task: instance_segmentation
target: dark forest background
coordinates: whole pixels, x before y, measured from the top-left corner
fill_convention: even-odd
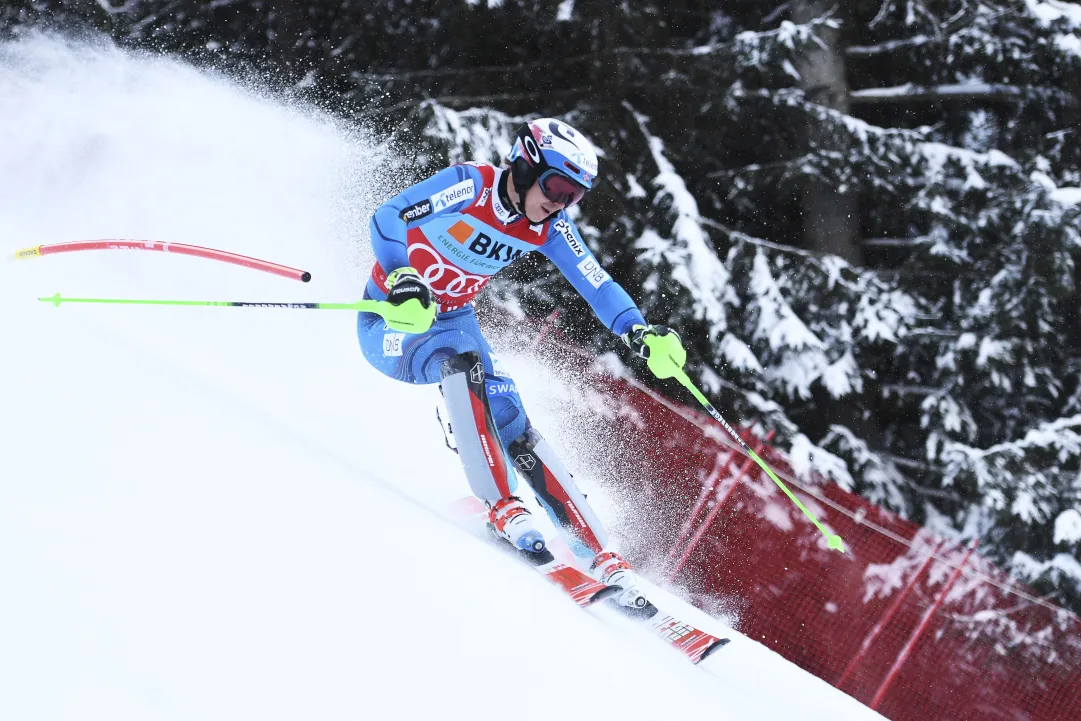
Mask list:
[[[1081,247],[1081,4],[1034,0],[765,0],[638,2],[453,0],[361,2],[130,0],[126,2],[41,0],[0,4],[0,38],[37,29],[112,37],[120,46],[177,54],[195,63],[261,79],[288,95],[322,106],[396,143],[417,179],[451,162],[473,158],[498,161],[515,126],[530,116],[562,116],[590,136],[602,151],[601,181],[577,219],[590,245],[653,321],[679,328],[690,350],[690,367],[726,412],[773,429],[800,471],[817,471],[911,519],[973,539],[1019,578],[1081,610],[1081,346],[1076,265]],[[516,302],[530,314],[581,318],[585,306],[542,261],[531,261],[491,288],[494,301]],[[581,343],[611,351],[612,339],[597,323],[575,322],[564,329]]]

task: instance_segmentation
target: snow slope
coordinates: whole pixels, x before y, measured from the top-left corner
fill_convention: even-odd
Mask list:
[[[717,716],[729,719],[859,719],[881,717],[733,631],[733,643],[697,668],[620,618],[583,613],[533,573],[445,520],[445,504],[467,492],[464,479],[432,416],[437,391],[393,382],[368,369],[358,351],[351,313],[252,309],[47,306],[34,298],[51,294],[243,300],[351,300],[359,297],[370,258],[364,250],[367,213],[406,179],[395,177],[365,134],[312,112],[170,60],[38,37],[0,46],[0,252],[42,243],[97,237],[150,238],[215,246],[305,268],[315,276],[309,285],[196,259],[153,253],[109,251],[0,263],[0,576],[0,719],[130,719],[581,718],[617,715],[657,719]],[[520,356],[507,362],[529,401],[552,389],[552,378]],[[537,401],[534,415],[543,428],[563,424],[559,408]],[[690,619],[720,632],[723,625],[671,598]],[[601,499],[602,513],[612,513],[613,499]]]

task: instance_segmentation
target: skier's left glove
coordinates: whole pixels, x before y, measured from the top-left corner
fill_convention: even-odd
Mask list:
[[[670,378],[681,373],[686,360],[686,351],[682,345],[680,337],[675,331],[665,326],[635,325],[620,337],[633,352],[647,360],[647,366],[656,377],[662,379]]]

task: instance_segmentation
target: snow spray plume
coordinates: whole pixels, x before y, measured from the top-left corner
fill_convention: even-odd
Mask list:
[[[58,293],[50,297],[37,298],[42,302],[48,302],[58,307],[63,303],[80,303],[126,305],[240,307],[302,309],[346,310],[376,313],[382,317],[390,329],[410,333],[422,333],[427,331],[434,321],[436,310],[434,303],[425,308],[418,299],[410,299],[397,306],[385,301],[363,300],[352,303],[276,302],[165,300],[95,298],[75,298],[63,297]]]

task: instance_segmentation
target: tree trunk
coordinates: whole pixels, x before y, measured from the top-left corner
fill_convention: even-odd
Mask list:
[[[593,18],[594,50],[600,58],[591,63],[591,79],[595,86],[605,88],[616,98],[625,99],[625,79],[623,71],[623,59],[612,52],[621,44],[620,29],[625,10],[610,0],[593,0],[586,2],[579,1],[577,5],[584,17],[587,13]]]
[[[844,193],[815,178],[808,178],[801,192],[801,208],[803,220],[803,236],[807,246],[816,251],[834,254],[855,265],[863,265],[863,252],[859,237],[858,204],[853,188]],[[844,113],[849,111],[848,88],[844,60],[840,47],[840,31],[820,26],[817,33],[822,44],[811,44],[796,58],[795,67],[801,77],[800,84],[810,101]],[[791,4],[792,22],[803,24],[822,16],[837,5],[836,0],[793,0]],[[829,135],[812,119],[807,124],[806,137],[809,148],[840,149],[830,147]]]
[[[816,178],[808,178],[803,186],[800,199],[804,242],[810,249],[836,255],[856,266],[863,265],[864,257],[859,230],[858,199],[853,188],[844,193]],[[810,44],[794,62],[801,77],[801,86],[811,102],[845,113],[849,111],[849,92],[839,30],[819,26],[817,34],[822,44]],[[874,414],[874,397],[865,390],[863,394],[834,399],[822,389],[817,389],[806,427],[828,428],[833,423],[844,425],[875,448],[885,448],[882,428]],[[807,23],[838,7],[838,0],[791,0],[791,20],[797,23]],[[816,120],[809,119],[805,127],[808,149],[842,150]]]

